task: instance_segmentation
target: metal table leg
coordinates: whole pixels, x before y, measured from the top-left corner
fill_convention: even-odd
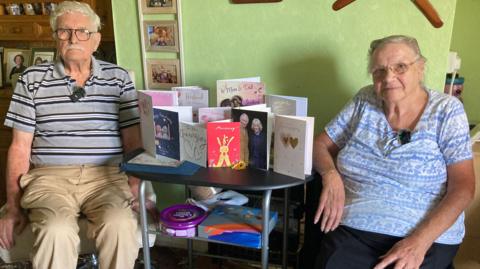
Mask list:
[[[283,219],[283,232],[282,259],[282,267],[283,269],[287,269],[288,263],[288,237],[289,217],[289,188],[285,188],[284,193],[284,198]]]
[[[188,258],[188,269],[192,269],[193,261],[193,240],[191,239],[187,239]]]
[[[264,269],[268,269],[269,241],[269,221],[270,215],[269,217],[270,204],[271,194],[272,190],[265,190],[263,194],[262,209],[263,216],[262,233],[262,241],[261,268]]]
[[[148,233],[148,228],[147,215],[145,203],[145,181],[141,179],[140,183],[138,192],[139,192],[138,196],[139,200],[140,213],[141,227],[142,235],[143,251],[144,267],[145,269],[149,269],[151,268],[150,259],[149,240]]]

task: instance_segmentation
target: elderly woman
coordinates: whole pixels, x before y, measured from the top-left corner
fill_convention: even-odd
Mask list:
[[[474,196],[474,176],[467,118],[461,103],[455,98],[426,88],[423,84],[425,60],[415,39],[407,36],[391,36],[371,42],[368,69],[372,76],[373,85],[361,89],[353,99],[326,127],[315,139],[314,162],[316,170],[321,174],[323,187],[314,221],[327,234],[321,244],[320,253],[317,258],[317,268],[373,268],[377,269],[388,268],[452,268],[452,261],[464,235],[464,221],[463,212]]]
[[[9,79],[11,80],[13,75],[19,73],[23,73],[21,72],[25,71],[26,67],[24,64],[25,58],[24,60],[24,56],[20,54],[16,54],[18,55],[15,55],[14,60],[15,66],[13,66],[11,70],[9,75]]]

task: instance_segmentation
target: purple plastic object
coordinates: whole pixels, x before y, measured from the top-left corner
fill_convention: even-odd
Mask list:
[[[168,207],[161,211],[160,215],[160,219],[162,226],[162,230],[168,234],[174,236],[186,237],[190,237],[195,236],[195,231],[196,226],[204,220],[207,216],[206,211],[201,208],[200,207],[188,204],[180,204]]]

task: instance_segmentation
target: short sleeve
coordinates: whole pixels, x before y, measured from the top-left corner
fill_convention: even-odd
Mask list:
[[[35,104],[33,96],[33,89],[29,90],[28,75],[29,74],[23,73],[19,78],[14,91],[6,117],[4,124],[5,126],[31,133],[35,132],[36,122]]]
[[[452,97],[443,109],[444,109],[445,113],[440,126],[439,141],[439,146],[447,165],[449,165],[461,161],[473,158],[469,133],[469,126],[466,114],[463,107],[462,103],[458,100]]]
[[[339,148],[343,148],[350,138],[352,137],[355,126],[357,125],[362,104],[366,101],[368,95],[372,93],[372,89],[368,87],[365,87],[358,92],[351,101],[348,102],[343,108],[340,113],[335,116],[327,125],[325,128],[326,133]]]
[[[139,123],[140,121],[139,115],[138,100],[137,92],[131,79],[126,71],[124,74],[124,82],[120,94],[119,119],[119,125],[120,129],[126,128]]]

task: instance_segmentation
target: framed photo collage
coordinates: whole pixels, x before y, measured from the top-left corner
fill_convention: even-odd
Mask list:
[[[143,39],[142,41],[144,54],[144,72],[146,87],[148,89],[169,89],[172,87],[181,86],[182,82],[182,72],[179,59],[180,54],[179,35],[179,26],[177,20],[177,0],[138,0],[141,13],[139,17],[142,21],[140,23]],[[175,58],[169,57],[171,54],[175,54]],[[169,19],[156,19],[157,17],[162,18],[166,17]],[[163,14],[173,14],[174,20],[171,16]]]

